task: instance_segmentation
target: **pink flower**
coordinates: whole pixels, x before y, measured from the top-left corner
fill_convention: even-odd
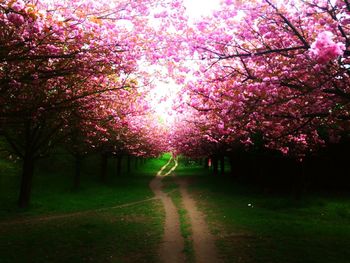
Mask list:
[[[19,0],[17,0],[11,7],[14,11],[18,12],[24,9],[25,5],[23,1]]]
[[[219,123],[218,125],[218,129],[221,130],[222,130],[226,127],[224,127],[224,123]]]
[[[311,45],[310,51],[312,56],[320,63],[326,63],[342,55],[345,49],[345,45],[344,44],[340,42],[336,43],[333,41],[333,35],[330,31],[325,31],[320,33],[319,34],[316,39]]]
[[[249,136],[247,139],[243,140],[241,140],[241,143],[246,146],[254,145],[254,144]]]
[[[13,13],[9,13],[7,16],[9,22],[10,22],[16,26],[20,26],[23,25],[24,21],[24,17],[22,15]]]
[[[289,147],[281,147],[279,150],[283,153],[281,154],[287,155],[289,151]]]
[[[199,22],[197,25],[198,30],[203,31],[208,27],[208,23],[203,21],[204,22]]]
[[[154,14],[154,18],[166,18],[168,15],[167,11],[162,11],[164,12]]]
[[[49,44],[48,46],[47,44],[47,48],[46,46],[48,52],[51,54],[56,55],[54,54],[59,54],[60,52],[60,48],[56,46]]]

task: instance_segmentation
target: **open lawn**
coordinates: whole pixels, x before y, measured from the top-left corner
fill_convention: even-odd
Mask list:
[[[15,208],[18,183],[18,165],[2,159],[0,165],[0,202],[1,206],[0,219],[0,263],[83,262],[157,262],[157,254],[163,234],[164,210],[159,201],[154,199],[148,184],[158,170],[168,161],[169,155],[159,159],[149,160],[127,174],[115,177],[115,162],[111,159],[109,163],[109,176],[106,183],[101,183],[98,179],[99,166],[97,157],[91,157],[84,161],[81,189],[72,190],[73,163],[68,155],[62,155],[59,159],[55,158],[43,160],[38,166],[33,189],[32,205],[26,211]],[[193,164],[184,165],[181,161],[174,175],[188,179],[190,192],[197,202],[201,211],[205,214],[211,230],[215,237],[221,258],[226,262],[263,263],[348,263],[350,258],[350,196],[345,194],[308,192],[299,201],[292,195],[280,193],[265,193],[262,188],[237,182],[228,176],[212,176],[209,171]],[[181,234],[187,238],[186,256],[193,260],[192,234],[182,206],[175,176],[164,179],[165,191],[169,193],[175,202],[180,213]]]
[[[77,190],[72,190],[73,170],[72,161],[68,155],[63,155],[59,157],[43,160],[36,171],[33,189],[32,204],[26,211],[15,208],[18,189],[18,166],[2,159],[1,163],[0,186],[0,202],[1,206],[0,219],[0,263],[76,262],[155,262],[158,248],[162,234],[162,227],[164,218],[162,205],[156,200],[146,200],[154,196],[147,185],[157,171],[168,159],[149,160],[138,168],[134,168],[131,173],[116,177],[114,173],[114,160],[110,160],[108,181],[104,184],[98,181],[99,161],[97,157],[91,157],[84,161],[81,188]],[[143,200],[147,201],[124,207],[118,206]]]
[[[177,172],[177,176],[190,176],[192,181],[191,192],[207,216],[211,229],[216,236],[219,249],[225,262],[284,263],[347,263],[350,259],[350,196],[346,196],[327,193],[306,193],[299,202],[292,196],[280,194],[264,194],[262,189],[238,183],[228,177],[218,177],[208,176],[207,172],[199,167],[179,166]]]

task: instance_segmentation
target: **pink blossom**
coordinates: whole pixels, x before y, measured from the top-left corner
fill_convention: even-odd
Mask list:
[[[24,9],[25,5],[25,3],[23,1],[19,0],[17,0],[11,7],[14,11],[18,12]]]
[[[53,45],[47,45],[47,49],[49,53],[54,54],[58,54],[60,51],[61,50],[57,47]]]
[[[281,147],[279,150],[285,155],[287,155],[289,151],[289,147]]]
[[[168,16],[168,15],[167,11],[162,11],[164,12],[154,14],[154,18],[164,18]]]
[[[207,28],[208,24],[206,23],[208,22],[202,21],[198,23],[197,26],[198,30],[203,31]]]
[[[20,26],[24,24],[24,17],[22,15],[13,13],[9,13],[7,16],[7,17],[9,21],[10,22],[16,26]]]
[[[324,31],[320,33],[319,33],[316,39],[311,45],[310,51],[313,57],[320,63],[326,63],[342,55],[345,49],[345,44],[340,42],[336,43],[333,41],[333,37],[334,37],[332,33],[328,31]]]
[[[254,144],[249,136],[247,139],[243,140],[241,140],[241,143],[246,146],[249,146]]]

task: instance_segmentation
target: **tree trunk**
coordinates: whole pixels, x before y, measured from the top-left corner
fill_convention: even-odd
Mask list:
[[[138,157],[135,157],[134,166],[136,170],[138,167]]]
[[[108,155],[106,154],[102,154],[101,159],[101,177],[100,177],[102,182],[106,182],[107,174],[108,159]]]
[[[78,189],[80,187],[81,175],[81,166],[82,156],[78,154],[77,154],[73,157],[75,157],[75,169],[74,182],[73,187],[74,189]]]
[[[218,175],[218,158],[215,156],[212,157],[213,174],[214,175]]]
[[[209,168],[209,158],[205,158],[204,161],[204,168],[207,169]]]
[[[120,176],[121,175],[122,167],[122,157],[121,155],[117,157],[117,176]]]
[[[305,174],[304,173],[304,165],[305,165],[303,161],[300,162],[296,161],[296,167],[297,169],[295,177],[294,195],[296,200],[298,201],[302,199],[302,195],[304,191],[304,186],[305,186],[304,182],[305,178],[304,179]]]
[[[225,174],[225,158],[224,156],[220,156],[220,171],[222,176],[226,175]]]
[[[233,177],[235,177],[235,173],[234,168],[235,164],[234,166],[234,158],[233,156],[229,156],[230,171],[230,175]]]
[[[199,158],[196,163],[200,166],[204,165],[203,164],[203,159],[201,158]]]
[[[23,160],[22,171],[21,183],[20,188],[20,192],[19,197],[18,204],[20,208],[26,208],[29,206],[31,194],[32,182],[33,177],[34,173],[34,169],[35,161],[33,157],[31,156],[26,155]]]
[[[129,155],[127,155],[127,173],[130,173],[131,169],[131,161],[132,157]]]
[[[235,172],[236,176],[235,176],[237,179],[241,179],[243,175],[248,176],[248,169],[243,169],[243,167],[245,167],[246,162],[247,164],[246,156],[243,156],[243,153],[240,151],[236,153],[234,157],[235,163]]]

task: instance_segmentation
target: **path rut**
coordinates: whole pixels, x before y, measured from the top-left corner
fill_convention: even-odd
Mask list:
[[[167,164],[162,167],[155,178],[151,181],[150,186],[154,193],[156,198],[161,200],[165,210],[165,221],[163,241],[159,253],[160,261],[164,263],[178,263],[187,262],[183,252],[184,246],[184,240],[182,236],[181,237],[179,216],[176,208],[170,197],[162,191],[162,179],[173,172],[177,166],[177,160],[174,159],[175,164],[167,173],[163,174],[163,172],[171,162],[171,158]],[[205,220],[205,215],[198,210],[195,202],[188,192],[187,188],[188,184],[186,180],[182,179],[178,179],[177,182],[180,187],[180,193],[182,197],[183,206],[187,210],[191,225],[193,242],[195,254],[195,263],[215,263],[220,262],[215,244],[215,240],[210,232]]]
[[[203,213],[198,210],[195,202],[188,192],[187,188],[188,184],[186,180],[178,180],[179,185],[184,207],[187,211],[189,216],[192,229],[192,235],[194,247],[195,254],[195,258],[197,263],[215,263],[220,262],[215,244],[215,240],[210,232]]]
[[[176,208],[170,197],[162,191],[162,182],[161,182],[163,178],[162,171],[169,165],[171,160],[160,170],[155,178],[151,181],[150,186],[156,197],[160,199],[164,207],[165,211],[165,221],[163,241],[160,249],[159,254],[161,262],[172,263],[180,263],[185,262],[185,257],[183,253],[184,244],[184,240],[182,236],[181,237],[179,216]]]

